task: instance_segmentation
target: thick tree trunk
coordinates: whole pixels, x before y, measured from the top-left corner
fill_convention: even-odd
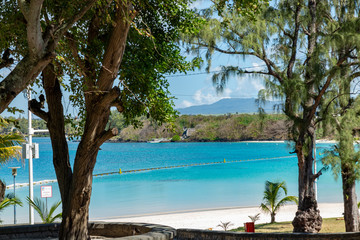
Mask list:
[[[344,206],[344,216],[346,232],[358,232],[359,230],[359,211],[357,205],[357,198],[355,186],[355,178],[353,175],[353,170],[346,167],[342,165],[342,169],[341,173],[342,177],[343,192]]]
[[[88,166],[89,168],[85,167],[86,164],[94,165],[96,161],[97,153],[92,152],[91,154],[78,150],[77,156],[75,160],[77,162],[82,162],[81,171],[78,172],[74,171],[74,175],[72,183],[68,193],[66,203],[63,208],[63,218],[61,226],[59,235],[59,239],[90,239],[88,232],[88,226],[89,210],[90,200],[92,189],[92,180],[93,166]]]
[[[300,138],[296,144],[296,150],[298,157],[298,166],[299,174],[298,179],[299,203],[297,212],[295,217],[292,223],[294,228],[293,231],[297,232],[318,233],[321,229],[322,223],[322,219],[320,215],[320,212],[317,207],[317,202],[315,199],[314,182],[316,177],[313,173],[313,150],[314,134],[313,134],[315,130],[314,126],[311,124],[307,126],[303,126],[308,130],[308,143],[306,147],[302,144],[306,141]],[[308,150],[304,155],[304,149]]]

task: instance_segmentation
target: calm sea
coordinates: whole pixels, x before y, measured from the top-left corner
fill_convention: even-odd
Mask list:
[[[297,195],[297,160],[295,155],[290,155],[291,147],[286,143],[259,143],[238,142],[232,143],[105,143],[101,148],[93,174],[140,169],[157,167],[185,165],[199,163],[223,162],[218,164],[213,164],[128,173],[94,177],[92,198],[90,208],[90,219],[97,219],[102,218],[174,211],[241,206],[259,206],[262,200],[265,181],[286,181],[289,195]],[[52,153],[50,140],[46,138],[35,138],[34,141],[40,144],[40,159],[34,159],[34,181],[38,181],[56,178],[52,162]],[[318,182],[318,196],[319,202],[342,202],[341,180],[335,181],[330,170],[322,175]],[[15,160],[0,167],[0,176],[10,186],[13,182],[9,166],[21,166],[16,179],[17,183],[28,183],[28,163],[23,164]],[[17,223],[28,223],[28,208],[25,203],[23,207],[17,207]],[[6,223],[13,223],[13,208],[11,207],[0,214],[0,218]],[[53,187],[53,197],[48,199],[49,206],[54,202],[60,199],[57,183],[50,183]],[[28,187],[16,188],[16,195],[24,201],[28,193]],[[74,158],[78,143],[69,141],[70,157]],[[322,151],[332,145],[326,144],[317,144],[318,160]],[[40,185],[34,185],[34,197],[40,197]],[[228,161],[262,159],[260,160],[229,163]],[[35,213],[35,222],[39,220]],[[322,168],[319,162],[317,168]],[[13,188],[6,191],[12,192]]]

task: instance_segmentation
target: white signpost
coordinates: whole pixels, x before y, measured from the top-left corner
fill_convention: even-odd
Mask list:
[[[41,197],[44,198],[52,197],[52,186],[41,186]]]
[[[46,198],[46,212],[48,208],[47,199],[47,198],[52,197],[52,186],[48,185],[44,185],[46,186],[41,186],[41,198]]]

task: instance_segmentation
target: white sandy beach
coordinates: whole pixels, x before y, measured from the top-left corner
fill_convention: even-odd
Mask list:
[[[250,221],[249,215],[254,215],[260,212],[259,207],[234,207],[232,208],[210,209],[163,213],[150,215],[134,216],[105,219],[89,219],[92,221],[121,222],[130,222],[153,223],[165,225],[177,228],[208,229],[210,228],[214,230],[222,230],[222,228],[217,226],[221,222],[230,222],[234,224],[232,228],[245,225],[243,224]],[[342,217],[343,209],[343,203],[320,203],[319,205],[320,213],[323,218]],[[280,211],[276,216],[276,222],[288,221],[292,221],[295,215],[297,207],[296,205],[287,205],[280,209]],[[255,223],[263,223],[270,222],[270,216],[263,213],[261,213],[260,220]]]

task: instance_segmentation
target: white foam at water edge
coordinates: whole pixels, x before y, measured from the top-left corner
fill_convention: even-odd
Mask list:
[[[57,182],[56,178],[51,180],[43,180],[35,182],[33,182],[33,185],[42,185],[44,184]],[[15,186],[15,188],[19,188],[29,186],[29,183],[16,183]],[[6,186],[6,189],[12,189],[14,186],[14,184]]]

